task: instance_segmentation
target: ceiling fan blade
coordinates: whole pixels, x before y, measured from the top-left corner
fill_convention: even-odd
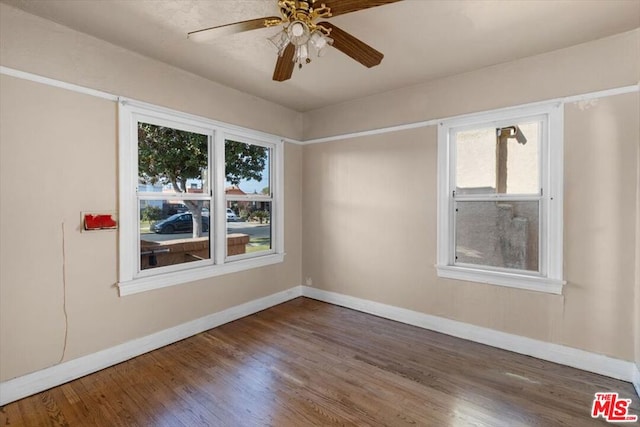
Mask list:
[[[291,78],[295,64],[293,61],[293,59],[295,52],[295,46],[289,42],[282,55],[278,57],[275,68],[273,76],[273,80],[282,82]]]
[[[316,25],[318,25],[331,30],[330,37],[334,40],[333,47],[341,51],[363,65],[369,68],[380,64],[384,56],[383,54],[355,37],[332,24],[328,22],[321,22]]]
[[[192,40],[199,42],[238,33],[268,27],[267,22],[281,21],[281,17],[266,17],[244,21],[203,29],[191,32],[188,33],[187,37]]]
[[[336,16],[369,8],[397,2],[402,0],[316,0],[316,5],[323,3],[330,8],[332,16]]]

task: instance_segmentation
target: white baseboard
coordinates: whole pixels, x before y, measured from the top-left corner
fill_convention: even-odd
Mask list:
[[[297,286],[284,291],[242,304],[129,342],[0,383],[0,406],[65,383],[148,352],[298,297],[304,296],[389,319],[523,354],[588,371],[631,382],[640,397],[640,372],[634,363],[564,346],[515,335],[359,298],[303,286]]]
[[[629,382],[632,382],[635,367],[634,363],[582,350],[520,336],[414,311],[359,298],[309,287],[303,285],[302,290],[303,296],[393,320],[476,342],[576,368]],[[634,383],[638,391],[638,384]]]
[[[91,354],[0,383],[0,406],[65,383],[156,349],[181,340],[218,326],[252,314],[300,296],[302,292],[301,285],[262,298],[247,302],[201,318],[134,340]]]

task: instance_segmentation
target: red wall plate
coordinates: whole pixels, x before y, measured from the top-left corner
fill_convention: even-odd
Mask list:
[[[107,213],[83,213],[83,220],[84,230],[94,230],[113,229],[117,229],[117,220],[115,219],[113,214]]]

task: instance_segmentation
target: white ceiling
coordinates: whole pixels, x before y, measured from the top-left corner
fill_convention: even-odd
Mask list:
[[[385,54],[381,65],[368,69],[333,48],[324,57],[316,59],[301,70],[295,69],[292,79],[283,83],[271,81],[277,53],[267,38],[279,30],[273,28],[261,29],[229,36],[206,43],[196,43],[186,38],[187,32],[203,28],[256,18],[279,15],[275,0],[0,0],[5,3],[136,52],[162,61],[209,79],[299,111],[307,111],[348,100],[562,48],[619,33],[640,27],[640,0],[406,0],[328,19],[333,23]]]

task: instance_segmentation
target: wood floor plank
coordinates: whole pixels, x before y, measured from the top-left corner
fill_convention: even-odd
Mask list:
[[[628,383],[388,320],[306,298],[298,298],[52,389],[4,406],[0,408],[1,426],[303,426],[311,425],[404,426],[587,426],[608,425],[603,419],[591,419],[590,412],[595,392],[612,391],[632,400],[631,414],[640,414],[640,402]]]

